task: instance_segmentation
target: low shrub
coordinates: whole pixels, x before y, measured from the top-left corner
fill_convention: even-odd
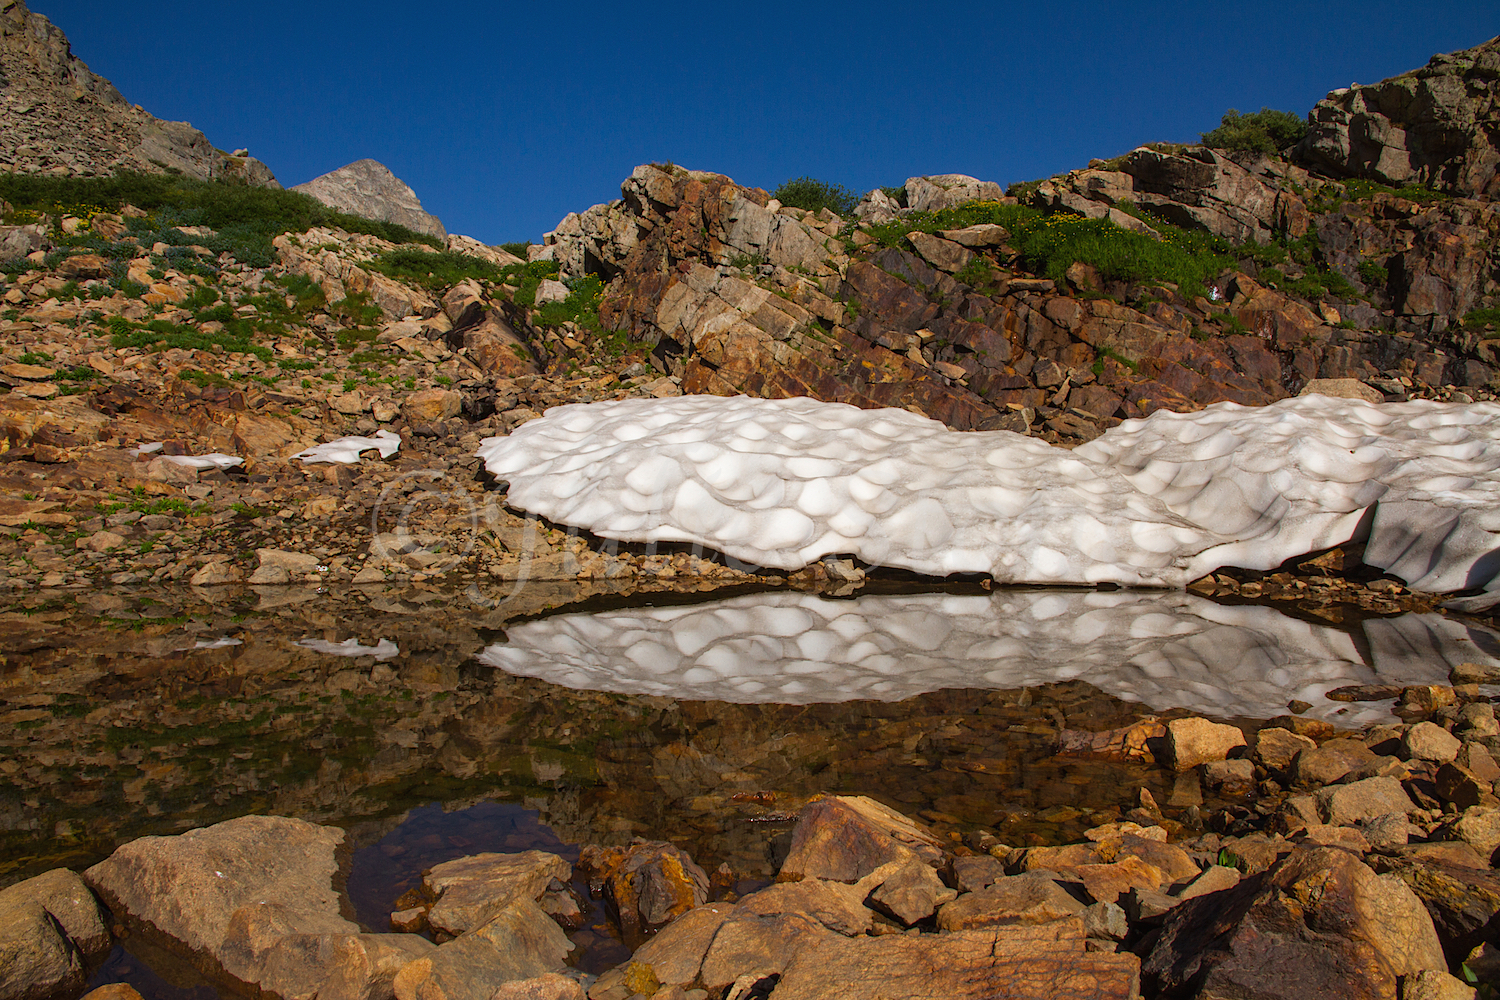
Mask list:
[[[1388,269],[1372,261],[1363,261],[1358,266],[1358,273],[1361,280],[1370,287],[1383,289],[1388,285],[1389,279]]]
[[[565,300],[545,303],[537,310],[536,325],[544,328],[561,326],[564,322],[572,322],[579,327],[596,333],[599,329],[598,306],[603,290],[603,284],[597,275],[587,275],[569,283],[569,295]]]
[[[276,235],[322,226],[375,236],[393,243],[423,243],[440,248],[440,241],[398,225],[339,212],[300,192],[253,186],[226,178],[204,181],[173,175],[123,172],[110,177],[62,177],[0,173],[0,199],[9,202],[17,212],[57,214],[59,206],[85,207],[93,214],[132,205],[151,214],[150,220],[131,219],[131,231],[141,235],[150,230],[165,231],[177,225],[204,225],[216,231],[216,237],[189,237],[177,232],[175,238],[159,240],[173,246],[202,245],[215,254],[227,251],[243,264],[266,267],[275,259],[271,241]]]
[[[502,269],[483,259],[460,253],[446,252],[431,253],[413,249],[397,248],[387,252],[371,263],[371,268],[388,276],[413,283],[432,291],[442,291],[466,279],[485,281],[498,281],[502,279]]]
[[[850,216],[860,200],[856,194],[845,187],[805,176],[784,182],[771,195],[783,205],[816,213],[825,207],[839,216]]]
[[[1488,326],[1500,326],[1500,307],[1492,307],[1472,310],[1463,317],[1462,324],[1465,328],[1474,328]]]
[[[1211,148],[1234,151],[1248,151],[1274,154],[1295,144],[1307,134],[1308,126],[1304,119],[1294,113],[1264,108],[1257,112],[1243,114],[1232,108],[1222,116],[1220,126],[1200,135],[1202,144]]]
[[[1020,264],[1028,270],[1063,283],[1067,268],[1077,261],[1096,267],[1103,279],[1145,283],[1171,282],[1187,297],[1206,294],[1208,282],[1243,256],[1257,256],[1268,261],[1286,256],[1281,248],[1235,247],[1210,234],[1158,224],[1161,240],[1121,228],[1106,219],[1090,219],[1070,213],[1051,215],[1031,206],[979,202],[933,213],[914,213],[886,224],[867,227],[866,232],[881,244],[899,248],[908,233],[915,231],[930,232],[992,222],[1005,227],[1010,234],[1009,244],[1020,254]]]
[[[206,332],[192,326],[181,326],[159,319],[140,324],[132,323],[120,317],[114,317],[109,324],[112,346],[157,350],[176,348],[191,350],[211,350],[217,346],[228,352],[252,354],[264,361],[272,360],[273,353],[270,349],[253,341],[255,330],[247,320],[236,320],[217,333]]]

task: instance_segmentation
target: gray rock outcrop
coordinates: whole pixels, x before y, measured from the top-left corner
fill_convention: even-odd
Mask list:
[[[933,212],[978,200],[991,201],[1000,199],[1004,194],[998,183],[982,180],[962,174],[945,174],[908,178],[905,185],[907,207],[915,211]]]
[[[227,154],[215,148],[203,134],[188,123],[164,121],[129,103],[111,83],[88,69],[72,52],[65,34],[42,15],[29,11],[23,0],[0,0],[0,169],[20,173],[51,173],[75,176],[109,175],[125,169],[150,173],[176,171],[195,179],[237,178],[259,186],[279,186],[267,166],[252,157]]]
[[[1123,210],[1133,206],[1173,225],[1204,230],[1233,242],[1268,242],[1281,230],[1300,235],[1308,230],[1307,210],[1292,188],[1308,184],[1307,172],[1282,160],[1258,155],[1232,157],[1207,147],[1158,145],[1140,147],[1115,161],[1061,175],[1040,183],[1030,199],[1035,206],[1054,211],[1069,211],[1092,218],[1106,218],[1124,228],[1155,235],[1151,226]]]
[[[416,232],[446,240],[447,232],[439,219],[424,210],[414,191],[382,164],[372,159],[363,159],[291,188],[304,193],[337,210],[364,217],[403,226]]]
[[[1426,66],[1371,85],[1356,85],[1331,92],[1309,114],[1310,132],[1297,148],[1297,157],[1315,168],[1343,177],[1361,177],[1392,185],[1423,183],[1468,196],[1500,194],[1500,43],[1500,36],[1471,49],[1433,56]]]

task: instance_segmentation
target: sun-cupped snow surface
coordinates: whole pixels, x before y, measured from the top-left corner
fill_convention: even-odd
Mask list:
[[[1425,401],[1383,404],[1313,395],[1256,408],[1223,403],[1189,415],[1159,411],[1144,419],[1127,421],[1072,454],[1117,469],[1136,487],[1194,523],[1209,523],[1239,538],[1222,549],[1204,551],[1189,566],[1192,577],[1226,564],[1266,570],[1293,556],[1337,545],[1368,530],[1364,560],[1404,579],[1416,589],[1439,592],[1487,586],[1497,578],[1500,525],[1500,404],[1453,404]]]
[[[850,601],[786,592],[751,595],[698,605],[560,614],[508,627],[506,641],[486,647],[478,659],[512,674],[535,677],[570,688],[744,703],[812,703],[857,700],[895,701],[942,689],[1013,689],[1079,678],[1123,700],[1225,717],[1265,718],[1281,714],[1292,698],[1311,703],[1310,714],[1353,725],[1389,720],[1389,704],[1348,704],[1326,698],[1327,691],[1348,685],[1445,683],[1451,666],[1466,661],[1496,662],[1500,636],[1433,614],[1366,621],[1363,636],[1291,618],[1265,605],[1226,606],[1185,593],[1052,591],[1003,591],[988,595],[869,595]]]
[[[561,406],[505,437],[485,439],[478,452],[491,473],[508,483],[511,505],[612,539],[693,542],[756,565],[793,570],[832,553],[933,575],[983,572],[1010,583],[1110,583],[1179,587],[1223,564],[1268,569],[1293,556],[1343,543],[1367,527],[1373,533],[1366,558],[1429,590],[1483,586],[1495,578],[1500,515],[1500,405],[1425,402],[1382,405],[1310,395],[1254,409],[1225,402],[1191,414],[1160,413],[1126,422],[1072,452],[1011,432],[959,432],[901,409],[866,409],[805,399],[687,396]]]
[[[829,554],[854,554],[868,563],[896,566],[928,574],[989,573],[1004,581],[1053,583],[1110,581],[1134,584],[1179,584],[1187,556],[1230,539],[1178,516],[1111,469],[1075,459],[1065,450],[1010,432],[958,433],[936,421],[897,409],[868,410],[805,399],[768,400],[746,397],[687,396],[666,400],[634,400],[558,407],[505,437],[482,441],[479,453],[491,473],[509,483],[508,503],[560,522],[622,540],[695,542],[756,565],[795,569]]]
[[[344,437],[308,448],[292,456],[305,464],[324,463],[358,464],[360,452],[376,449],[383,460],[396,453],[402,442],[401,435],[381,428],[373,437],[351,436]]]

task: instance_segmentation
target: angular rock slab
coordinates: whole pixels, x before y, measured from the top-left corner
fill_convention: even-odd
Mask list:
[[[257,985],[264,974],[267,955],[282,938],[304,935],[358,935],[358,926],[340,916],[340,900],[332,885],[339,868],[336,852],[344,840],[344,831],[285,817],[247,816],[175,836],[141,838],[120,847],[111,857],[84,872],[86,879],[118,917],[166,939],[208,974],[224,974],[244,984]]]
[[[926,828],[895,811],[865,796],[833,796],[812,801],[800,811],[793,831],[791,847],[781,869],[781,875],[852,882],[867,876],[888,863],[915,860],[937,863],[942,858],[940,842]]]
[[[1500,872],[1458,865],[1435,858],[1378,858],[1374,860],[1375,870],[1399,877],[1423,902],[1432,918],[1441,943],[1450,961],[1456,965],[1493,932],[1489,929],[1500,913]]]
[[[660,926],[706,902],[710,883],[707,874],[682,850],[668,843],[639,840],[625,848],[586,846],[580,854],[579,867],[603,884],[605,894],[614,907],[627,944],[633,944],[646,930]]]
[[[70,993],[75,995],[85,983],[85,961],[108,950],[110,935],[93,894],[76,873],[65,869],[56,869],[0,890],[0,998],[7,1000],[41,1000]]]
[[[1301,848],[1263,876],[1245,880],[1235,887],[1182,902],[1166,916],[1161,935],[1142,966],[1147,987],[1166,993],[1192,988],[1204,996],[1256,996],[1258,1000],[1323,998],[1395,1000],[1401,978],[1429,969],[1447,969],[1431,918],[1419,899],[1400,880],[1379,876],[1346,851],[1335,848]]]
[[[397,1000],[488,1000],[505,984],[562,971],[564,959],[573,946],[558,925],[532,900],[522,899],[515,902],[485,924],[436,948],[433,952],[407,964],[394,976],[393,987]]]
[[[460,858],[435,866],[424,878],[424,887],[440,897],[427,916],[428,924],[435,929],[456,936],[480,926],[519,900],[538,901],[553,879],[565,882],[571,878],[573,867],[564,859],[546,852],[533,850],[515,854],[488,853]]]
[[[788,964],[774,994],[776,1000],[844,1000],[851,997],[882,997],[888,1000],[926,1000],[936,997],[970,1000],[1019,1000],[1043,997],[1053,1000],[1131,1000],[1138,996],[1139,958],[1129,954],[1085,953],[1081,921],[1074,920],[1023,928],[1000,928],[927,935],[893,935],[847,939],[819,938],[799,950]]]

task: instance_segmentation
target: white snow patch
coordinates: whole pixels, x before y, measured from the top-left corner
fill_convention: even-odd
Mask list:
[[[1366,559],[1424,590],[1441,591],[1493,585],[1500,566],[1500,419],[1500,404],[1417,401],[1384,405],[1312,395],[1253,409],[1226,402],[1189,415],[1162,411],[1122,424],[1073,452],[1007,431],[960,432],[900,409],[871,410],[805,399],[698,396],[560,406],[504,437],[484,439],[478,452],[491,473],[508,482],[511,505],[612,539],[693,541],[753,564],[793,570],[833,553],[939,576],[955,571],[986,572],[1008,583],[1097,583],[1179,587],[1225,564],[1264,569],[1370,531]]]
[[[218,453],[210,453],[206,455],[196,456],[160,455],[158,457],[172,463],[198,469],[226,469],[243,463],[244,458]],[[164,442],[152,442],[125,450],[127,455],[136,456],[159,453],[164,446]]]
[[[382,459],[388,458],[397,452],[402,442],[401,435],[381,428],[373,437],[347,436],[306,449],[292,456],[306,464],[323,463],[358,464],[360,452],[376,449]]]
[[[362,645],[357,638],[350,638],[338,643],[321,639],[306,639],[299,641],[296,645],[325,654],[342,657],[356,657],[369,655],[378,661],[385,661],[400,655],[399,647],[391,641],[379,638],[374,647]]]

